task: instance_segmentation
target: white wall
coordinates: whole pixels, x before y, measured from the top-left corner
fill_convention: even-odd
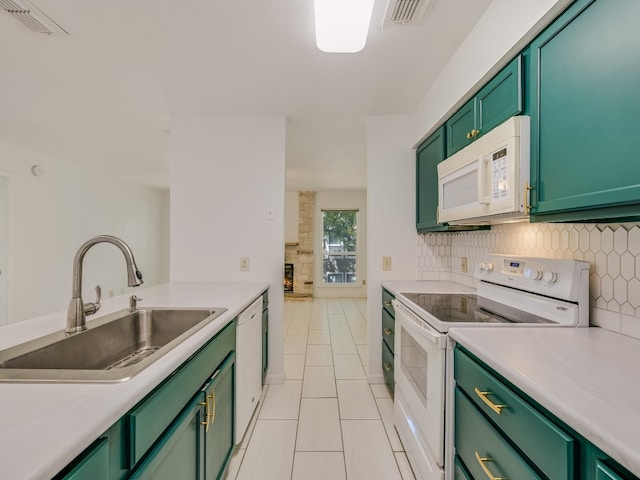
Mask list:
[[[414,119],[412,144],[416,145],[435,127],[453,113],[512,58],[534,38],[536,34],[574,0],[494,0],[433,83],[420,102],[416,110]]]
[[[367,193],[363,190],[336,190],[334,191],[317,191],[314,219],[314,228],[316,233],[314,237],[314,259],[315,263],[314,274],[314,296],[322,298],[351,297],[366,297],[367,262],[367,250],[368,246],[367,233]],[[331,209],[358,210],[358,229],[357,236],[358,262],[357,281],[356,285],[348,286],[324,285],[322,277],[323,242],[322,235],[322,211]]]
[[[285,117],[239,117],[178,117],[172,119],[171,202],[171,256],[170,278],[175,281],[265,281],[271,284],[269,299],[269,382],[282,382],[284,378],[283,353],[283,317],[284,295],[282,287],[284,253],[285,135]],[[250,257],[250,268],[248,272],[240,271],[240,257]],[[267,211],[274,211],[274,219],[267,218]]]
[[[12,145],[0,143],[0,171],[8,177],[10,215],[8,236],[9,248],[8,269],[10,310],[8,322],[12,322],[66,309],[71,295],[72,263],[78,247],[92,236],[103,234],[115,235],[123,239],[131,248],[147,286],[168,280],[168,192],[160,189],[114,180],[67,161]],[[102,285],[104,298],[128,291],[124,257],[119,250],[111,245],[102,244],[94,247],[87,253],[84,263],[83,297],[85,301],[94,301],[94,285]],[[36,177],[31,172],[31,166],[36,164],[42,167],[44,174]]]
[[[381,282],[395,280],[416,280],[415,183],[415,153],[411,148],[411,116],[372,116],[367,119],[367,208],[369,212],[367,234],[368,240],[368,253],[367,314],[369,330],[369,381],[374,384],[383,382],[381,366]],[[382,271],[382,256],[392,256],[392,271]]]

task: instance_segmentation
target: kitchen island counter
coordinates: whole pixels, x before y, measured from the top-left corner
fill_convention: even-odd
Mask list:
[[[134,377],[124,382],[107,384],[89,383],[0,383],[0,462],[3,478],[15,480],[30,479],[49,479],[62,469],[158,385],[270,286],[265,282],[172,282],[135,291],[125,295],[105,300],[99,313],[87,319],[87,325],[90,330],[92,320],[128,307],[129,297],[132,293],[142,297],[139,307],[186,307],[199,308],[226,307],[226,311]],[[52,314],[0,328],[0,350],[62,329],[65,325],[66,311]]]

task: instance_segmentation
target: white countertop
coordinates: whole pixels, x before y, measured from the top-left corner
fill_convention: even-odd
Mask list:
[[[3,478],[15,480],[30,479],[49,479],[63,468],[163,380],[269,287],[268,283],[212,282],[174,282],[144,289],[138,289],[134,292],[144,300],[138,306],[161,307],[227,307],[227,311],[128,381],[110,384],[38,384],[0,383],[0,462]],[[8,347],[65,328],[66,311],[53,314],[0,328],[0,349]],[[91,320],[128,307],[129,294],[105,300],[101,309],[95,317],[88,317],[87,325],[91,329]]]
[[[640,475],[640,367],[640,340],[635,339],[599,328],[534,328],[501,329],[482,327],[451,328],[450,336],[552,413],[618,462],[636,475]]]

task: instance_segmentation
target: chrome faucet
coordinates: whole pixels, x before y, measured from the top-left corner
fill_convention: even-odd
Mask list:
[[[107,235],[100,235],[90,239],[80,247],[75,256],[73,266],[72,293],[72,297],[69,304],[65,332],[71,334],[86,330],[86,315],[90,315],[96,313],[100,307],[100,299],[101,293],[99,285],[96,288],[97,300],[93,303],[83,303],[82,296],[82,267],[84,256],[91,247],[99,243],[110,243],[119,248],[125,257],[128,277],[128,285],[134,287],[143,284],[142,275],[136,265],[132,252],[125,242],[116,237]]]

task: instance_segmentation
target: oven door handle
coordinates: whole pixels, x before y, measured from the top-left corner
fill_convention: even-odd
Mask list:
[[[418,334],[424,337],[428,340],[436,345],[440,348],[446,348],[446,335],[440,333],[427,324],[428,323],[421,319],[401,303],[396,300],[392,300],[396,314],[396,320],[400,320],[400,325],[404,324]]]

